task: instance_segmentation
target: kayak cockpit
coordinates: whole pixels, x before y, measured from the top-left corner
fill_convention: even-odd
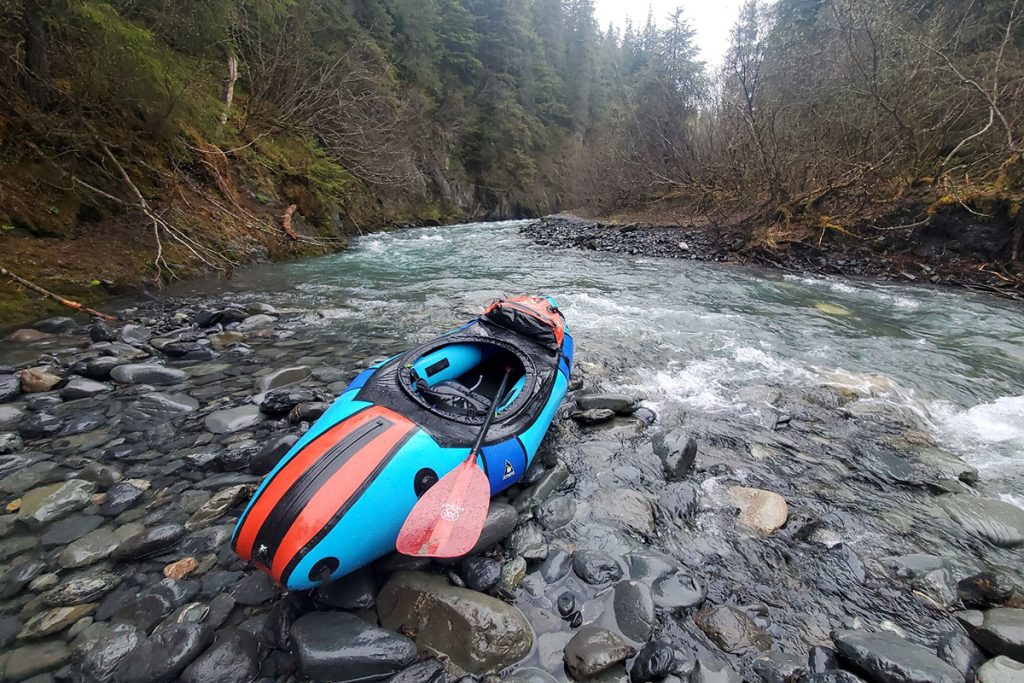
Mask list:
[[[494,398],[506,369],[512,368],[504,396],[500,397],[496,420],[513,415],[523,402],[518,399],[526,396],[525,388],[531,375],[526,368],[530,361],[513,347],[487,341],[450,343],[427,349],[420,355],[409,359],[406,366],[409,371],[402,375],[401,383],[408,394],[431,412],[442,417],[470,423],[483,420]]]

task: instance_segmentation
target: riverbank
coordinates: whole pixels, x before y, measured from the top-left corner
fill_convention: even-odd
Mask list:
[[[507,680],[532,683],[605,677],[641,681],[668,675],[693,682],[785,679],[815,673],[823,681],[876,681],[886,670],[925,672],[928,680],[958,683],[987,658],[967,636],[969,632],[993,654],[1013,654],[1024,642],[995,640],[980,611],[1024,624],[1012,574],[970,575],[993,566],[1012,573],[1014,546],[1024,543],[1024,523],[1008,514],[1012,506],[971,494],[979,473],[929,440],[909,414],[877,410],[869,399],[891,390],[875,378],[848,377],[808,390],[748,385],[743,394],[756,412],[736,425],[699,414],[674,427],[629,396],[599,392],[617,382],[604,358],[581,353],[573,387],[542,454],[520,485],[494,500],[484,535],[492,545],[455,565],[392,556],[331,586],[308,594],[286,594],[228,549],[228,537],[253,488],[368,359],[342,359],[312,340],[314,312],[208,298],[177,300],[131,312],[142,324],[82,326],[64,318],[41,321],[36,339],[4,344],[1,419],[0,485],[7,511],[0,535],[0,559],[8,568],[3,583],[0,671],[11,682],[49,671],[86,680],[214,682],[301,675],[317,680],[344,681],[398,675],[400,681],[444,680],[516,669]],[[958,538],[987,547],[984,561],[942,551]],[[920,539],[901,539],[899,529],[927,528]],[[829,440],[840,422],[850,425],[842,442]],[[858,451],[857,443],[881,444],[872,454]],[[846,484],[828,493],[846,467]],[[939,644],[937,656],[917,644]],[[297,351],[305,365],[287,364]]]
[[[342,681],[394,675],[402,683],[502,674],[513,683],[668,678],[693,683],[785,680],[803,670],[813,683],[933,680],[960,683],[985,660],[988,673],[1010,666],[992,655],[1018,652],[993,636],[1000,623],[1020,624],[1022,512],[1005,499],[1019,490],[1013,399],[1021,390],[1019,351],[1004,342],[1024,331],[1024,319],[980,297],[907,288],[836,284],[816,278],[766,278],[697,263],[685,273],[589,250],[549,254],[520,235],[521,224],[450,227],[377,234],[325,259],[244,269],[231,281],[182,282],[165,299],[118,312],[133,322],[40,321],[32,332],[0,343],[0,479],[0,564],[5,566],[0,614],[0,675],[16,681],[47,671],[62,680],[225,682],[226,669],[243,681],[297,676]],[[557,295],[578,343],[572,385],[537,459],[518,486],[492,501],[488,548],[456,564],[430,563],[391,556],[321,592],[286,594],[230,552],[226,542],[254,486],[354,376],[371,363],[461,323],[480,309],[528,265],[530,286]],[[458,292],[438,297],[460,272]],[[986,440],[996,424],[1001,441]]]
[[[842,229],[840,233],[826,225],[820,229],[821,240],[786,238],[773,237],[742,222],[715,228],[696,223],[655,223],[638,220],[635,213],[625,212],[605,219],[583,218],[569,214],[549,216],[527,226],[523,232],[540,244],[627,254],[707,262],[734,263],[767,267],[793,273],[864,277],[890,282],[939,285],[986,292],[1016,300],[1024,299],[1024,277],[993,262],[995,255],[1008,251],[1009,234],[1005,226],[980,223],[957,213],[939,221],[929,230],[876,232],[870,239]],[[640,215],[650,221],[652,213]]]

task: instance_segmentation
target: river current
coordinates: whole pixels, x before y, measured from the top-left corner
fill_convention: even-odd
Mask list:
[[[897,404],[915,412],[932,437],[979,469],[987,492],[1024,505],[1024,309],[994,298],[945,289],[799,276],[728,266],[580,251],[552,251],[519,235],[520,221],[395,231],[360,238],[345,252],[312,260],[261,266],[240,271],[231,281],[199,281],[176,287],[175,294],[235,291],[282,308],[315,309],[317,335],[340,356],[358,362],[367,356],[391,354],[463,322],[496,296],[539,292],[557,297],[577,341],[578,360],[612,367],[604,388],[638,395],[669,425],[685,410],[728,418],[750,412],[737,393],[749,385],[812,386],[825,383],[860,390],[872,400]]]

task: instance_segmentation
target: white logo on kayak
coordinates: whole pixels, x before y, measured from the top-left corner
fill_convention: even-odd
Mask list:
[[[441,508],[440,513],[440,517],[445,520],[451,522],[457,521],[464,510],[464,507],[450,503],[446,503]]]
[[[503,481],[512,477],[515,476],[516,473],[512,465],[508,459],[505,463],[505,468],[503,476]]]

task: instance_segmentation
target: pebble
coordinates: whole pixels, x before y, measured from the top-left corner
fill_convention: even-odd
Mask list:
[[[572,562],[573,569],[577,576],[588,584],[597,585],[611,583],[619,580],[622,576],[622,568],[617,560],[606,553],[594,550],[582,550],[573,553]]]
[[[312,375],[312,369],[308,366],[296,366],[272,371],[257,378],[254,387],[254,391],[258,394],[263,394],[275,389],[299,383],[309,379]]]
[[[568,496],[556,496],[534,507],[533,513],[539,524],[546,530],[553,530],[563,527],[571,521],[575,515],[577,508],[575,500]]]
[[[66,644],[60,641],[52,640],[41,643],[24,645],[7,652],[0,665],[0,676],[3,680],[22,681],[38,674],[57,669],[69,660],[71,656],[71,651]]]
[[[727,663],[719,660],[702,657],[698,657],[690,677],[690,683],[743,683],[743,678]]]
[[[772,638],[746,613],[729,605],[713,605],[707,602],[695,615],[694,620],[698,627],[723,651],[731,654],[742,655],[758,652],[766,652],[773,646]]]
[[[5,373],[0,373],[0,404],[13,399],[21,393],[21,387],[19,377],[13,374]]]
[[[82,378],[72,378],[60,391],[60,397],[66,401],[69,401],[93,397],[113,390],[111,386],[104,383]]]
[[[467,555],[478,554],[506,538],[516,527],[519,521],[516,509],[506,503],[494,502],[490,505],[480,537],[475,545]]]
[[[495,586],[501,577],[502,569],[502,564],[495,559],[483,557],[469,557],[462,562],[461,570],[462,576],[468,588],[477,591],[486,592]]]
[[[664,433],[656,434],[652,441],[654,451],[661,461],[666,480],[670,482],[678,482],[685,478],[692,470],[696,459],[697,451],[697,442],[683,429],[677,429]]]
[[[764,534],[770,534],[784,525],[788,517],[788,506],[785,499],[777,493],[754,488],[735,486],[728,489],[730,500],[739,508],[740,512],[738,519],[743,524]]]
[[[214,434],[231,434],[253,426],[260,422],[264,417],[256,405],[244,405],[237,407],[223,410],[212,413],[205,418],[204,425],[206,430]]]
[[[177,580],[184,579],[195,571],[199,565],[199,561],[193,557],[187,557],[167,565],[163,569],[163,573],[165,577]]]
[[[187,530],[192,531],[203,528],[207,526],[224,515],[232,507],[247,497],[251,492],[251,488],[247,485],[237,485],[222,490],[215,494],[194,513],[190,517],[185,525]]]
[[[25,393],[37,393],[50,391],[63,380],[60,376],[40,370],[34,369],[24,369],[19,374],[21,391]]]
[[[83,508],[90,503],[90,498],[97,488],[93,482],[79,479],[73,479],[63,483],[53,484],[31,490],[24,495],[18,515],[19,520],[36,529],[62,518]]]
[[[118,559],[141,559],[158,553],[174,546],[186,533],[184,526],[177,524],[164,524],[144,530],[124,540],[118,547],[116,553]]]
[[[593,626],[583,626],[572,638],[566,646],[564,652],[565,665],[571,675],[577,680],[582,680],[592,678],[634,655],[635,650],[617,635],[609,630]]]
[[[571,418],[583,426],[594,426],[602,424],[614,419],[616,414],[612,409],[600,408],[599,409],[581,410],[573,411],[570,415]]]
[[[513,557],[502,565],[499,580],[497,584],[497,589],[507,594],[513,594],[519,587],[525,579],[527,571],[527,563],[525,559],[518,555]]]
[[[123,364],[113,367],[110,371],[110,378],[121,384],[173,385],[183,382],[187,379],[187,374],[182,370],[154,364]]]
[[[109,681],[113,676],[117,665],[145,638],[145,634],[130,624],[107,624],[102,622],[93,625],[85,631],[75,644],[75,657],[72,664],[73,675],[83,681]]]
[[[371,609],[374,605],[378,586],[373,573],[369,568],[363,568],[344,576],[339,579],[317,589],[317,597],[327,604],[338,609],[348,610]]]
[[[107,496],[105,501],[100,505],[99,509],[100,515],[111,516],[116,516],[135,505],[142,497],[144,492],[134,485],[128,482],[120,482],[111,486],[106,492]]]
[[[652,681],[659,681],[672,673],[676,665],[676,659],[675,650],[665,641],[655,640],[648,643],[641,649],[632,663],[629,674],[631,683],[646,683]]]
[[[99,528],[86,534],[81,538],[67,545],[58,555],[58,565],[65,569],[69,569],[86,566],[92,564],[108,557],[117,549],[121,541],[110,528]]]
[[[83,604],[56,608],[43,611],[32,617],[26,624],[18,636],[21,639],[36,639],[57,633],[66,629],[81,618],[93,612],[96,608],[96,604]]]
[[[43,602],[47,605],[53,607],[70,606],[90,602],[96,602],[119,585],[122,580],[120,576],[106,572],[100,572],[70,579],[49,591],[42,596]]]
[[[545,541],[542,533],[536,525],[528,523],[521,526],[511,534],[507,542],[511,551],[528,561],[543,561],[547,556],[550,549]]]
[[[299,438],[293,434],[285,434],[275,437],[267,442],[263,447],[249,462],[249,470],[251,474],[262,476],[270,472],[294,445]]]
[[[1014,547],[1024,544],[1024,509],[1000,500],[989,499],[967,494],[948,494],[937,497],[938,504],[952,520],[960,524],[968,533],[985,539],[996,545],[1007,547]]]
[[[755,660],[752,667],[763,683],[787,683],[804,680],[808,674],[806,661],[796,656],[773,650]]]
[[[280,590],[274,583],[270,576],[260,571],[254,571],[236,583],[232,595],[239,604],[247,606],[255,606],[266,602],[280,595]]]
[[[637,409],[638,405],[635,399],[627,395],[623,394],[607,393],[609,394],[590,394],[577,397],[577,405],[581,410],[608,409],[619,415],[627,416],[633,413]]]

